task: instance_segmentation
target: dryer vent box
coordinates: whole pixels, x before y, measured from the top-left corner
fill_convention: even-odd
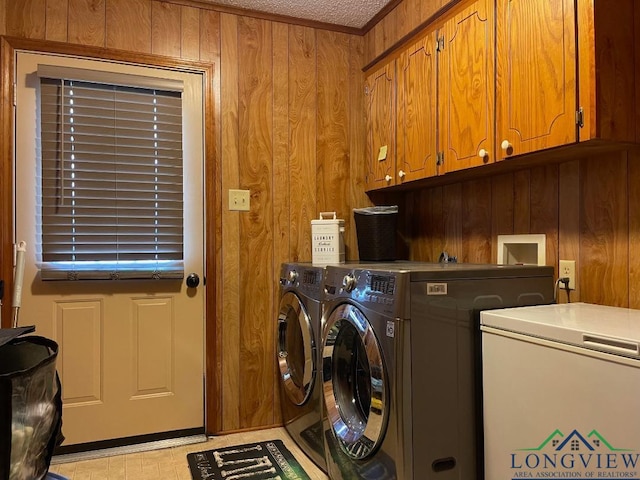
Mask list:
[[[544,234],[526,234],[522,235],[498,235],[497,264],[526,265],[539,265],[544,266],[546,261],[546,238]]]

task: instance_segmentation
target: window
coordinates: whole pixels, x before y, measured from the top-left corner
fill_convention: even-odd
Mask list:
[[[40,267],[42,279],[183,278],[183,193],[182,98],[180,81],[41,65],[37,68],[40,79],[40,144],[41,155],[39,193],[40,215],[38,229],[40,240],[37,252],[41,260]]]

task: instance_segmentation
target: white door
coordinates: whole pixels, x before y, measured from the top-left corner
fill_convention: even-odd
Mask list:
[[[36,334],[56,340],[61,347],[57,365],[63,388],[63,431],[68,445],[149,434],[178,431],[189,433],[204,429],[204,286],[201,280],[199,288],[188,288],[183,280],[128,280],[42,281],[38,274],[36,251],[37,181],[38,144],[36,138],[38,81],[35,74],[40,63],[80,68],[131,73],[136,75],[155,76],[155,70],[144,67],[23,52],[17,54],[15,241],[26,241],[27,246],[20,325],[36,324]],[[161,70],[162,77],[183,80],[184,212],[184,254],[185,276],[193,272],[203,279],[203,107],[202,76],[198,74]]]

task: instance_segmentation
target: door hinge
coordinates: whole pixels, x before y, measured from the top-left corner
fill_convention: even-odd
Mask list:
[[[576,124],[581,128],[585,127],[584,126],[584,111],[582,107],[580,107],[576,112]]]
[[[13,105],[14,107],[17,106],[17,84],[14,83],[13,86]]]
[[[442,151],[438,152],[437,151],[436,160],[436,165],[439,166],[443,165],[444,161],[444,152]]]
[[[437,39],[436,48],[436,52],[439,52],[444,51],[445,45],[445,41],[444,36],[442,36]]]

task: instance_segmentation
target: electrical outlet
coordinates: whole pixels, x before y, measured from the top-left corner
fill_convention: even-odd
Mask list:
[[[250,211],[250,190],[245,190],[229,189],[229,211]]]
[[[559,278],[569,278],[568,289],[575,290],[575,260],[560,260],[559,265]],[[560,288],[564,288],[564,285],[560,283]]]

